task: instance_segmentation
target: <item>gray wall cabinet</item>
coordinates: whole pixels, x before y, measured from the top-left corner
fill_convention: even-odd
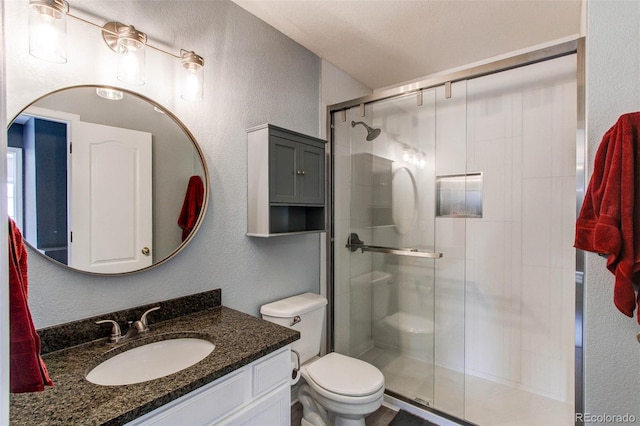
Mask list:
[[[264,124],[247,130],[248,136],[248,226],[247,235],[264,237],[311,232],[321,232],[325,230],[325,141],[320,139],[268,124]]]

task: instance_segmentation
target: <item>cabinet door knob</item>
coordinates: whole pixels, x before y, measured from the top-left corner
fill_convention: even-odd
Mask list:
[[[303,176],[305,175],[305,171],[303,170],[297,170],[296,174],[299,176]]]
[[[145,256],[148,256],[150,253],[150,249],[148,247],[144,247],[141,251]]]

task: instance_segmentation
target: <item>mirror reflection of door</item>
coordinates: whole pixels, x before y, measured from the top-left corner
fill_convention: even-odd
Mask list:
[[[89,272],[111,273],[137,270],[152,265],[152,137],[150,133],[90,123],[79,122],[74,124],[72,131],[71,178],[70,208],[72,220],[69,266]]]
[[[9,207],[29,243],[45,255],[71,267],[89,272],[104,273],[134,271],[151,265],[153,260],[152,235],[152,134],[144,132],[82,122],[77,115],[38,108],[18,118],[9,130],[9,161],[22,155],[24,170],[20,171],[18,167],[9,168],[9,181],[12,185],[13,200]],[[22,164],[18,158],[13,165]],[[70,144],[73,139],[73,150]]]

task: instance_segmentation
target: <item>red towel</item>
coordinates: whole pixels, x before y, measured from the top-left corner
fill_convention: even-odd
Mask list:
[[[43,391],[45,384],[51,386],[53,385],[40,354],[40,339],[34,326],[27,302],[28,297],[27,252],[23,242],[21,233],[13,220],[9,218],[9,280],[10,314],[10,391],[14,393]]]
[[[182,241],[184,241],[189,235],[193,229],[199,217],[203,202],[204,194],[204,186],[201,177],[196,175],[190,178],[188,184],[181,212],[177,224],[183,229],[182,236]]]
[[[604,135],[595,157],[594,169],[576,225],[575,248],[608,255],[607,268],[615,275],[614,294],[614,304],[625,315],[632,317],[637,306],[640,302],[640,295],[636,295],[634,285],[640,283],[640,204],[636,206],[636,200],[640,201],[640,112],[622,115],[618,120]],[[637,315],[640,323],[640,308]]]

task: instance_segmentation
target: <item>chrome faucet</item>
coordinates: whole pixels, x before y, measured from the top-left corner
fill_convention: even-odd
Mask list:
[[[140,320],[130,323],[129,328],[123,340],[131,339],[145,334],[149,332],[149,328],[147,320],[147,316],[150,312],[155,311],[160,309],[159,306],[150,309],[143,313]]]
[[[96,324],[108,323],[112,323],[112,331],[109,339],[109,343],[118,343],[139,337],[149,332],[149,328],[147,318],[148,314],[153,311],[160,310],[159,306],[152,308],[143,313],[140,320],[133,322],[129,322],[129,328],[125,336],[123,336],[119,325],[116,321],[107,319],[98,321],[96,321]]]

